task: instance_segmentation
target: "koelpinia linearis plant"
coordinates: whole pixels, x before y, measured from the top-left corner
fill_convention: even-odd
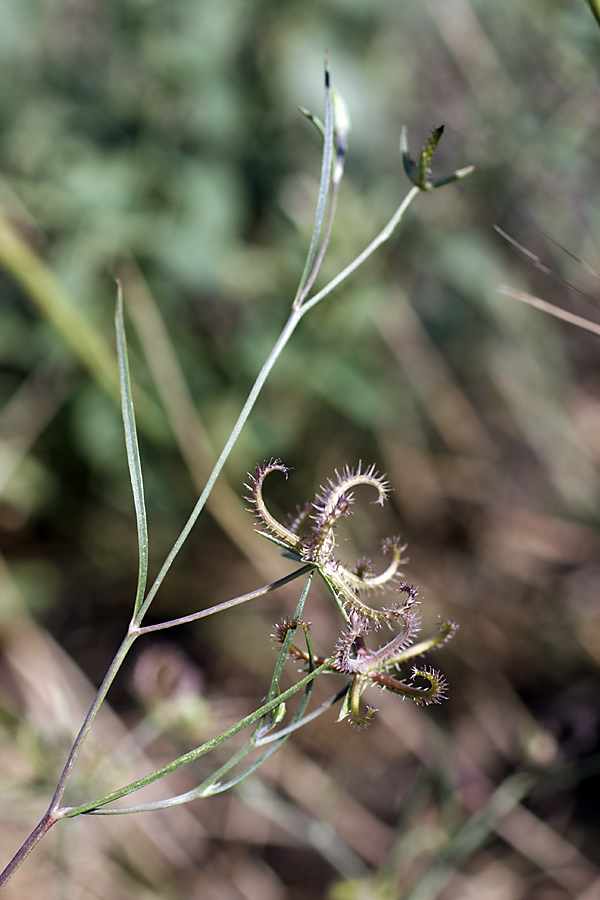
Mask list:
[[[368,605],[361,596],[382,592],[399,580],[402,550],[406,549],[397,536],[382,541],[382,552],[392,554],[392,561],[381,575],[374,575],[371,559],[362,557],[352,570],[335,558],[337,521],[351,514],[355,487],[366,485],[376,490],[378,497],[375,503],[384,504],[390,487],[372,466],[363,471],[360,463],[356,469],[345,468],[326,484],[313,501],[298,509],[288,527],[279,522],[269,513],[262,496],[262,485],[267,475],[278,470],[288,476],[289,469],[276,459],[257,467],[256,474],[250,478],[248,499],[266,530],[259,532],[292,554],[301,562],[312,564],[329,589],[346,623],[346,628],[331,657],[313,659],[311,655],[292,644],[288,649],[289,654],[312,665],[329,665],[329,670],[352,675],[339,718],[350,717],[355,726],[366,725],[374,711],[370,707],[362,717],[359,708],[360,698],[368,685],[375,685],[421,704],[440,701],[445,695],[446,683],[442,676],[432,668],[413,668],[412,679],[419,678],[427,683],[426,688],[392,678],[387,672],[447,641],[458,627],[452,620],[441,623],[436,633],[430,639],[413,644],[420,627],[416,613],[417,590],[403,581],[397,589],[406,599],[387,608],[376,609]],[[383,625],[399,626],[398,634],[375,651],[365,645],[364,634]],[[284,643],[289,631],[302,624],[306,636],[309,628],[306,623],[285,619],[276,625],[274,637]],[[313,523],[302,538],[301,533],[309,522]]]
[[[360,716],[360,696],[370,684],[422,703],[436,701],[444,695],[445,684],[441,676],[428,668],[414,668],[411,684],[389,674],[401,664],[444,642],[455,630],[451,622],[442,623],[430,640],[412,643],[417,632],[416,591],[403,582],[398,587],[405,600],[380,611],[369,607],[363,597],[389,587],[398,579],[402,548],[398,539],[390,539],[383,547],[393,558],[385,573],[376,577],[365,559],[352,571],[334,559],[337,521],[349,514],[355,487],[366,485],[377,490],[377,502],[383,503],[390,487],[372,468],[343,469],[315,500],[310,510],[301,511],[289,527],[281,525],[268,512],[262,498],[262,482],[272,470],[286,471],[279,461],[260,465],[248,485],[250,500],[269,538],[286,550],[300,565],[286,577],[246,594],[173,620],[145,626],[143,621],[162,583],[192,529],[272,369],[303,317],[363,264],[392,235],[416,195],[462,178],[474,167],[463,168],[442,179],[431,180],[430,162],[442,130],[435,130],[415,163],[408,154],[405,129],[402,134],[401,156],[412,186],[385,226],[363,251],[323,288],[311,294],[329,242],[347,152],[350,121],[342,97],[331,89],[329,70],[325,65],[325,122],[302,110],[323,136],[323,154],[315,220],[306,260],[288,319],[255,382],[202,493],[151,587],[147,590],[149,545],[143,482],[129,372],[121,288],[118,284],[116,327],[122,409],[128,462],[136,512],[139,561],[138,583],[131,622],[72,747],[47,812],[0,876],[0,890],[47,831],[58,821],[84,814],[118,815],[172,807],[227,790],[256,770],[292,733],[342,700],[340,719],[348,716],[357,726],[367,722],[373,711]],[[266,594],[300,577],[306,580],[293,617],[275,627],[281,647],[265,703],[230,728],[163,767],[104,796],[74,806],[62,805],[66,787],[94,720],[129,650],[139,637],[202,619]],[[192,791],[160,801],[119,808],[107,805],[136,792],[207,753],[249,727],[252,731],[243,747]],[[328,658],[315,658],[302,613],[315,572],[324,580],[341,612],[345,632]],[[318,707],[308,712],[312,684],[318,675],[337,672],[350,676],[349,682]],[[306,662],[308,672],[284,692],[280,689],[280,677],[288,655]],[[399,629],[395,637],[377,650],[368,650],[364,638],[368,631],[385,625]],[[261,756],[230,777],[226,777],[256,748],[265,748]],[[287,700],[300,691],[302,696],[295,712],[285,724]],[[298,648],[292,641],[299,627],[305,634],[306,651]]]

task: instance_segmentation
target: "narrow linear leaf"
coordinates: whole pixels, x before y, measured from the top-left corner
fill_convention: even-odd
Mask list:
[[[301,297],[306,282],[311,273],[316,256],[326,210],[327,202],[332,176],[332,166],[334,142],[334,123],[329,66],[326,59],[325,70],[325,97],[326,109],[324,142],[317,207],[311,240],[303,272],[299,284],[294,305],[296,305],[299,297]]]
[[[274,671],[268,695],[268,699],[274,698],[277,694],[279,690],[279,683],[285,662],[288,657],[289,648],[293,639],[295,628],[290,628],[287,633],[283,642]],[[298,622],[300,620],[309,590],[313,580],[314,572],[310,572],[294,614],[294,621]]]
[[[307,108],[303,107],[299,107],[298,111],[313,124],[324,140],[325,138],[325,126],[317,116],[310,112]]]
[[[598,25],[600,26],[600,0],[587,0],[588,5]]]
[[[328,660],[309,673],[281,694],[268,701],[261,707],[231,726],[225,731],[196,748],[174,760],[165,766],[105,796],[75,807],[70,807],[63,811],[65,816],[70,818],[87,813],[98,814],[114,814],[113,810],[102,810],[104,805],[122,798],[142,789],[205,755],[249,726],[262,719],[282,702],[286,702],[294,694],[303,689],[312,680],[330,668]],[[190,791],[185,797],[192,799]]]
[[[136,515],[139,561],[138,580],[133,617],[135,619],[141,607],[144,598],[148,569],[148,533],[142,474],[131,386],[123,312],[123,298],[121,282],[117,280],[117,302],[115,320],[121,403],[127,456]]]

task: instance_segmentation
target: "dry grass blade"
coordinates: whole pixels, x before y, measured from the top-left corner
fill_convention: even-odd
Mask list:
[[[600,325],[592,322],[585,318],[574,314],[538,297],[505,285],[500,285],[498,289],[503,295],[511,297],[542,311],[556,318],[576,326],[596,335],[600,335]]]
[[[481,108],[486,109],[493,105],[499,106],[508,112],[519,100],[518,92],[495,46],[489,39],[475,10],[468,0],[427,0],[426,5],[432,20],[462,73]]]
[[[405,372],[427,410],[429,416],[450,450],[457,454],[472,454],[485,457],[494,455],[493,445],[477,411],[457,382],[447,362],[429,337],[419,317],[414,310],[406,296],[398,295],[390,306],[390,313],[380,316],[376,321],[381,337],[390,349],[397,363]]]
[[[493,229],[504,239],[531,261],[535,266],[539,270],[565,286],[571,291],[577,294],[593,306],[597,306],[597,302],[595,297],[581,288],[573,284],[556,270],[549,266],[537,255],[516,240],[497,225]],[[569,250],[561,245],[545,232],[541,232],[564,253],[575,261],[590,274],[597,278],[600,277],[594,269]]]
[[[0,416],[0,493],[4,490],[12,476],[40,435],[51,421],[65,399],[65,386],[57,383],[53,383],[46,366],[42,365],[25,380],[4,407]]]

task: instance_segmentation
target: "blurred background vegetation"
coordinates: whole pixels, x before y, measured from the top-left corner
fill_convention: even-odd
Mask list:
[[[51,832],[7,888],[6,897],[389,900],[592,900],[600,895],[600,603],[600,347],[597,337],[556,322],[498,293],[503,282],[593,318],[599,314],[581,295],[544,275],[492,230],[498,224],[587,294],[600,294],[594,278],[555,244],[596,265],[600,224],[599,30],[583,0],[490,3],[485,0],[286,0],[120,0],[4,0],[0,6],[0,395],[0,628],[0,848],[7,861],[46,808],[71,741],[128,623],[136,578],[135,530],[120,418],[114,399],[114,277],[122,277],[127,305],[150,522],[151,563],[156,571],[194,503],[214,447],[219,449],[289,309],[312,224],[320,157],[319,138],[295,107],[321,112],[323,50],[352,114],[351,149],[326,271],[332,275],[361,250],[389,217],[408,187],[397,156],[400,127],[406,122],[414,154],[435,125],[447,125],[435,162],[437,175],[471,163],[478,169],[464,182],[418,198],[395,240],[304,322],[274,373],[234,454],[211,513],[203,517],[155,603],[154,619],[173,618],[253,588],[287,571],[275,548],[261,543],[240,498],[245,473],[259,459],[279,456],[295,470],[285,485],[274,478],[272,504],[285,511],[311,496],[335,467],[373,461],[395,487],[388,510],[354,516],[342,553],[373,552],[380,537],[400,531],[409,544],[408,580],[420,584],[425,622],[452,615],[462,623],[458,637],[433,660],[449,675],[450,700],[427,711],[375,693],[379,714],[361,735],[328,716],[305,729],[239,791],[176,810],[139,817],[71,821]],[[98,720],[77,788],[83,798],[112,788],[190,748],[256,706],[273,667],[272,623],[295,602],[293,591],[139,646],[110,695],[112,707]],[[308,608],[317,652],[329,652],[341,627],[330,600],[317,591]],[[156,796],[193,787],[203,767],[159,785]]]

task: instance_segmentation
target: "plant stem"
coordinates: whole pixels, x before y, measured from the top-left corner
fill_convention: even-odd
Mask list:
[[[0,891],[3,888],[37,844],[47,832],[61,817],[51,807],[0,875]]]
[[[138,633],[130,630],[123,641],[110,665],[104,679],[88,712],[71,750],[57,786],[56,791],[49,809],[56,812],[62,799],[71,770],[78,756],[82,746],[101,706],[122,664]]]
[[[392,217],[383,229],[361,254],[357,257],[322,289],[302,306],[303,314],[312,308],[330,293],[369,258],[383,243],[389,239],[400,222],[411,203],[420,191],[419,187],[413,186],[409,191]]]
[[[226,462],[246,422],[273,367],[286,346],[303,316],[329,294],[374,253],[390,237],[419,191],[418,187],[412,187],[390,220],[378,235],[360,255],[313,297],[292,311],[277,341],[259,374],[253,386],[235,425],[213,469],[205,487],[190,516],[155,580],[133,624],[139,626],[171,566],[196,522],[216,481]]]
[[[71,771],[89,731],[114,679],[135,639],[141,634],[194,620],[267,592],[271,587],[240,597],[214,608],[155,627],[141,628],[141,623],[165,577],[197,520],[247,420],[270,373],[304,315],[355,271],[390,237],[419,191],[418,187],[412,187],[388,223],[363,252],[313,297],[294,308],[255,382],[227,441],[190,516],[142,604],[133,619],[127,634],[115,656],[72,747],[47,813],[11,861],[0,878],[0,890],[40,839],[58,819],[91,812],[101,812],[98,807],[136,791],[198,758],[247,727],[263,718],[280,704],[329,668],[328,661],[322,664],[285,692],[272,698],[260,708],[218,736],[159,770],[104,797],[79,806],[61,809],[60,805]],[[302,568],[280,582],[284,583],[304,573]],[[319,264],[323,259],[319,252]]]
[[[308,564],[269,585],[214,606],[186,616],[148,626],[141,627],[137,631],[138,636],[193,622],[205,617],[227,610],[277,589],[294,580],[310,572],[313,568],[313,564]]]
[[[215,483],[227,460],[274,365],[290,339],[302,316],[302,312],[298,310],[292,312],[271,352],[255,382],[227,441],[209,477],[206,485],[190,516],[149,591],[135,621],[136,626],[140,624],[170,568],[197,520]]]
[[[211,796],[231,787],[252,772],[257,766],[253,764],[249,771],[243,772],[241,776],[228,783],[210,791],[206,790],[207,781],[201,787],[177,796],[164,800],[132,807],[111,809],[91,809],[88,814],[99,815],[122,815],[164,809],[186,804],[194,799]],[[309,722],[313,721],[327,711],[345,696],[350,686],[349,682],[341,690],[318,706],[314,711],[273,734],[253,739],[252,745],[245,745],[235,758],[236,763],[251,750],[271,743],[275,746],[271,748],[274,753],[279,744]],[[229,761],[216,773],[217,777],[229,768]],[[265,761],[263,757],[258,763]]]
[[[264,705],[239,721],[222,733],[206,742],[202,745],[178,758],[162,768],[105,796],[75,807],[70,807],[59,810],[62,816],[69,818],[85,813],[96,812],[100,806],[112,802],[139,790],[206,754],[244,729],[264,717],[274,709],[308,684],[316,677],[330,668],[330,662],[326,661],[288,689],[265,703]]]

